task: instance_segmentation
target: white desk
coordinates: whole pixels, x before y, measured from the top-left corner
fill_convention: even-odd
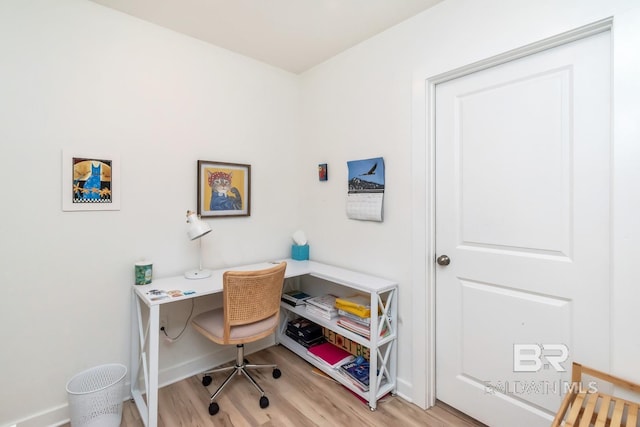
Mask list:
[[[223,292],[223,272],[231,270],[258,270],[272,267],[281,261],[273,261],[241,266],[235,266],[213,271],[210,278],[191,280],[181,276],[157,279],[148,285],[132,285],[131,326],[131,352],[130,369],[131,393],[145,426],[156,427],[158,420],[158,392],[160,321],[160,305]],[[374,292],[389,289],[395,289],[396,284],[388,281],[363,274],[311,261],[298,261],[286,259],[287,264],[285,279],[309,274],[338,284]],[[193,294],[154,300],[152,295],[147,294],[151,290],[172,291],[170,290],[194,291]],[[391,365],[393,384],[389,384],[389,390],[395,390],[395,356]],[[139,379],[141,374],[145,387],[144,391],[139,388]],[[143,310],[148,311],[147,322],[143,321]],[[376,366],[374,357],[373,363],[374,373]],[[392,298],[395,313],[395,298]],[[395,331],[392,336],[395,342]],[[373,391],[370,397],[374,398]],[[142,394],[146,394],[146,400]],[[395,354],[395,344],[393,348]]]

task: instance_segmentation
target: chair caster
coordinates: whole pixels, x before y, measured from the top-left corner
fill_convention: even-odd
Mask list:
[[[208,375],[207,375],[203,377],[202,382],[203,386],[207,387],[208,386],[212,383],[212,377]]]
[[[262,396],[260,399],[260,407],[263,409],[269,406],[269,401],[267,397],[266,396]]]
[[[209,406],[209,414],[213,416],[219,412],[219,406],[216,402],[212,402]]]
[[[275,379],[280,378],[282,374],[280,370],[277,368],[275,368],[272,373],[273,378]]]

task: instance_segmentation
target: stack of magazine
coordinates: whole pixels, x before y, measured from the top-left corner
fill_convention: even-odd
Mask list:
[[[325,341],[322,331],[322,327],[307,319],[300,317],[288,322],[285,333],[289,337],[306,348],[308,348],[313,345],[321,343]]]
[[[292,290],[290,291],[282,292],[281,301],[293,306],[297,306],[304,305],[306,300],[312,296],[308,294],[299,290]]]
[[[338,372],[345,378],[358,387],[362,391],[369,391],[369,372],[370,366],[368,361],[359,357],[358,359],[346,363],[340,366]]]
[[[318,296],[309,298],[305,300],[306,304],[306,310],[311,314],[330,320],[338,315],[338,311],[335,306],[336,296],[328,294],[326,295]]]
[[[341,297],[336,299],[335,304],[338,310],[339,317],[337,324],[346,329],[367,338],[370,338],[371,312],[369,295],[356,294],[351,296]],[[385,322],[385,326],[380,332],[380,336],[386,335],[388,331]]]
[[[345,350],[336,346],[328,342],[319,344],[308,347],[307,353],[309,356],[318,361],[326,367],[336,369],[349,362],[353,361],[356,357]]]

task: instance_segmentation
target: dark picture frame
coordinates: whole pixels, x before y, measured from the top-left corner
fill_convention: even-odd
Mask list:
[[[323,163],[318,165],[318,173],[319,181],[327,181],[328,179],[328,167],[327,163]]]
[[[232,163],[215,161],[197,160],[197,213],[204,218],[244,216],[250,216],[251,188],[251,166],[247,164]]]

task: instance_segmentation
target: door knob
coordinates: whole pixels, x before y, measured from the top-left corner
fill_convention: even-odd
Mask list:
[[[446,266],[449,265],[451,260],[450,259],[447,255],[441,255],[436,260],[438,264],[442,266]]]

